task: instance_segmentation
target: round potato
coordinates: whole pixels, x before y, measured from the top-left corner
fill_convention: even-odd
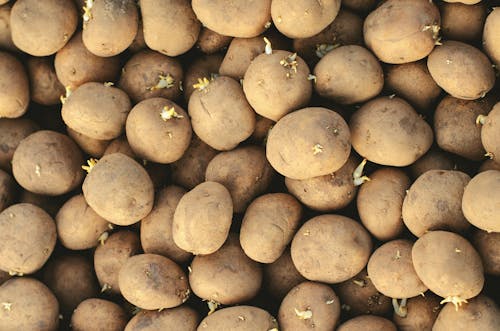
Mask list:
[[[21,116],[26,112],[29,105],[30,97],[30,89],[27,74],[21,62],[11,55],[5,52],[0,51],[0,103],[2,106],[0,109],[0,118],[4,117],[9,118],[17,118]]]
[[[31,99],[38,104],[49,106],[58,104],[60,101],[60,96],[65,94],[65,90],[63,85],[59,81],[56,74],[53,62],[50,58],[31,57],[26,61],[30,82],[30,87]]]
[[[122,307],[110,301],[96,298],[92,298],[81,302],[74,311],[71,317],[71,328],[75,331],[84,331],[101,330],[118,331],[123,331],[128,321],[128,317]]]
[[[208,77],[212,78],[217,76],[219,72],[219,68],[223,60],[223,56],[220,54],[212,54],[210,55],[203,55],[194,59],[189,65],[184,76],[182,83],[182,87],[184,98],[188,103],[191,95],[196,89],[194,86],[198,83],[198,79],[201,77]],[[224,73],[220,72],[221,75],[225,75]]]
[[[444,0],[445,2],[452,3],[458,3],[456,2],[462,3],[468,5],[473,5],[478,3],[482,0]]]
[[[478,3],[474,5],[469,5],[462,3],[450,3],[444,2],[439,5],[442,20],[441,29],[442,34],[446,39],[467,42],[473,42],[481,40],[484,25],[487,14],[487,7],[484,3]]]
[[[264,271],[264,277],[263,286],[269,294],[280,302],[292,288],[306,280],[296,269],[291,258],[290,249],[287,247],[280,257],[275,262],[263,265]]]
[[[0,118],[0,168],[11,173],[12,164],[11,163],[14,152],[22,140],[38,129],[38,125],[31,120],[26,118],[18,118],[14,119]]]
[[[494,7],[492,12],[487,16],[484,26],[483,33],[483,47],[486,53],[496,65],[500,65],[500,37],[497,32],[500,27],[500,11],[499,7]]]
[[[363,331],[367,330],[374,331],[397,331],[397,329],[393,322],[387,319],[378,316],[368,315],[362,315],[349,320],[340,325],[335,331]]]
[[[482,124],[481,133],[481,139],[483,146],[487,153],[486,155],[488,156],[496,162],[500,164],[500,101],[493,108],[490,112],[487,117],[480,117],[476,120]]]
[[[92,138],[76,131],[68,127],[66,130],[69,137],[71,137],[84,153],[96,158],[99,158],[103,156],[105,151],[110,143],[110,140],[101,140]]]
[[[120,153],[130,157],[131,158],[137,158],[129,144],[125,136],[120,136],[122,137],[117,138],[110,142],[110,143],[104,152],[103,155],[111,154],[116,153]]]
[[[203,27],[198,37],[197,46],[203,53],[208,54],[212,54],[217,52],[222,51],[231,43],[232,37],[222,35],[205,27]]]
[[[454,170],[455,167],[456,169],[456,165],[450,156],[450,155],[438,149],[431,148],[426,154],[414,162],[410,167],[413,178],[417,178],[427,171],[432,170]]]
[[[419,296],[409,299],[403,309],[403,313],[397,314],[396,311],[393,315],[393,321],[401,331],[431,331],[434,323],[441,309],[440,304],[440,298],[433,294],[428,292],[423,296]]]
[[[277,329],[278,325],[276,319],[263,309],[251,306],[246,306],[241,306],[229,307],[217,311],[203,319],[197,329],[197,331],[214,331],[227,330],[250,331],[267,331]]]
[[[0,4],[2,4],[0,7],[0,48],[10,51],[14,52],[18,51],[17,47],[13,44],[10,23],[10,17],[12,5],[10,4],[5,4],[9,0],[0,0]]]
[[[184,305],[179,307],[169,309],[165,309],[161,311],[147,311],[143,310],[136,314],[127,324],[124,331],[153,331],[166,330],[189,331],[196,331],[199,321],[198,313],[194,309]]]
[[[500,276],[500,233],[496,232],[489,233],[478,229],[474,233],[472,239],[474,246],[478,252],[482,259],[483,264],[485,273],[491,275],[496,276]]]
[[[11,175],[4,171],[0,169],[0,212],[11,205],[12,205],[17,195],[18,188],[14,179]]]

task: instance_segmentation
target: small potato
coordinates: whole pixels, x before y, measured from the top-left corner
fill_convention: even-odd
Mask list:
[[[131,158],[137,158],[137,157],[130,146],[125,136],[120,136],[122,137],[117,138],[110,142],[110,143],[104,152],[103,155],[111,154],[116,153],[120,153],[130,157]]]
[[[469,176],[463,172],[452,170],[430,170],[418,177],[408,190],[403,202],[402,209],[402,217],[406,226],[415,236],[420,237],[428,231],[435,230],[444,230],[461,233],[465,232],[470,226],[462,212],[462,198],[464,194],[464,190],[470,180]]]
[[[142,310],[133,317],[130,320],[126,326],[124,331],[154,331],[165,330],[188,331],[196,331],[199,323],[199,317],[197,312],[188,306],[184,305],[179,307],[168,309],[164,309],[161,311],[148,311]]]
[[[92,331],[96,330],[119,331],[123,331],[128,321],[128,317],[122,307],[110,301],[96,298],[92,298],[84,301],[79,304],[74,311],[71,317],[71,328],[75,331]]]
[[[353,10],[361,12],[366,12],[372,9],[372,8],[376,6],[377,2],[377,0],[342,0],[342,5],[352,10]]]
[[[338,327],[335,331],[364,331],[368,330],[373,331],[397,331],[397,329],[393,322],[387,319],[378,316],[368,315],[361,315],[345,322]]]
[[[243,84],[243,90],[248,101],[258,115],[277,121],[288,113],[307,105],[312,95],[312,83],[309,79],[310,71],[306,63],[298,56],[287,51],[278,50],[268,54],[264,53],[254,58],[244,75]]]
[[[417,61],[424,58],[430,54],[439,38],[438,33],[440,25],[440,15],[437,6],[432,2],[425,0],[390,0],[385,2],[370,13],[364,21],[364,39],[368,48],[372,50],[379,59],[383,62],[394,64],[407,63]]]
[[[3,330],[33,330],[54,331],[58,330],[59,320],[59,304],[53,293],[41,282],[33,278],[21,277],[16,277],[4,283],[0,288],[0,300],[2,307],[2,314],[0,314],[0,325]]]
[[[135,223],[149,214],[153,206],[154,200],[154,190],[152,181],[145,169],[139,164],[132,159],[125,155],[120,153],[116,153],[106,155],[92,167],[89,173],[86,177],[82,186],[83,193],[88,204],[95,212],[113,224],[122,225],[130,225]]]
[[[500,37],[498,33],[500,26],[500,7],[494,7],[492,12],[487,16],[484,26],[483,33],[483,47],[485,52],[496,65],[500,65]]]
[[[500,210],[500,186],[500,171],[496,170],[489,170],[480,173],[472,178],[465,188],[461,205],[464,216],[471,224],[483,230],[490,232],[500,232],[500,224],[499,220]]]
[[[230,192],[233,204],[233,212],[238,213],[243,213],[254,197],[265,192],[271,183],[274,175],[274,171],[266,158],[264,149],[257,146],[248,145],[237,148],[231,151],[219,153],[209,163],[206,169],[205,177],[207,181],[216,182],[222,184]]]
[[[500,163],[495,162],[493,159],[488,159],[484,161],[483,161],[481,165],[478,170],[478,172],[483,172],[489,170],[499,170],[500,172]]]
[[[196,255],[201,254],[210,254],[216,252],[224,243],[228,235],[232,220],[233,210],[233,205],[229,191],[221,184],[214,182],[205,182],[200,184],[184,195],[180,200],[175,210],[172,228],[172,234],[175,244],[180,248]]]
[[[120,289],[118,279],[120,269],[130,257],[140,253],[141,245],[139,237],[136,233],[126,230],[119,230],[108,237],[107,239],[103,238],[102,243],[96,249],[94,253],[94,267],[96,275],[102,291],[108,291],[114,294],[120,294]]]
[[[4,118],[0,120],[0,168],[6,171],[11,172],[12,165],[11,162],[14,152],[22,140],[38,129],[38,125],[31,120],[26,118],[8,119]]]
[[[80,148],[83,152],[95,158],[99,158],[103,156],[105,151],[110,143],[110,140],[102,140],[91,138],[68,127],[67,128],[67,133],[69,137],[71,137]]]
[[[269,133],[266,146],[266,155],[270,163],[276,171],[288,178],[301,180],[326,175],[336,171],[345,164],[351,151],[351,136],[346,121],[337,113],[329,109],[320,107],[304,108],[287,115],[276,124]]]
[[[18,51],[17,47],[13,44],[10,25],[10,17],[12,5],[8,4],[2,5],[9,0],[0,0],[0,4],[2,4],[0,7],[0,48],[3,49],[14,52]]]
[[[176,186],[169,186],[160,190],[156,195],[156,200],[152,210],[141,222],[140,231],[140,235],[142,247],[145,253],[149,253],[162,255],[171,259],[177,263],[182,263],[186,262],[191,258],[191,254],[179,248],[175,243],[172,236],[172,226],[175,210],[181,198],[186,192],[183,188]]]
[[[191,95],[196,89],[196,88],[192,86],[197,84],[199,78],[204,77],[211,78],[217,76],[219,72],[219,68],[223,60],[223,56],[220,54],[212,54],[210,55],[201,55],[200,57],[196,57],[188,66],[181,85],[185,101],[188,102]],[[226,75],[221,72],[220,73],[222,75]]]
[[[124,130],[126,120],[131,108],[130,100],[125,92],[118,88],[107,86],[100,83],[90,82],[82,85],[72,92],[63,104],[61,112],[63,120],[68,127],[93,139],[106,140],[111,140],[121,135]]]
[[[409,299],[404,307],[402,306],[403,313],[398,315],[396,311],[393,315],[393,321],[400,331],[431,331],[434,323],[441,309],[440,304],[440,298],[431,293],[427,292],[424,296],[419,296]]]
[[[147,46],[151,49],[172,57],[180,55],[188,51],[193,47],[198,39],[201,25],[197,19],[190,2],[186,0],[140,0],[139,3],[142,15],[144,39]]]
[[[306,279],[328,283],[339,283],[355,276],[366,266],[372,247],[371,239],[367,231],[357,222],[347,217],[338,215],[320,215],[305,222],[295,235],[291,245],[291,254],[293,262],[297,269]],[[316,267],[321,264],[321,268]]]
[[[124,298],[132,304],[143,309],[153,310],[176,307],[187,301],[190,293],[189,285],[185,274],[181,268],[173,261],[165,257],[154,254],[140,254],[129,258],[124,264],[120,270],[119,275],[119,287]]]
[[[137,103],[148,98],[159,97],[174,100],[180,96],[183,76],[183,71],[181,65],[178,60],[150,50],[144,50],[133,55],[126,63],[122,71],[120,79],[118,83],[118,87],[125,91],[134,103]]]
[[[348,45],[339,47],[327,53],[319,62],[314,69],[314,74],[316,77],[315,91],[320,95],[341,104],[347,105],[364,102],[378,95],[382,90],[384,83],[384,77],[381,65],[373,54],[365,48],[357,45]]]
[[[263,285],[267,292],[280,303],[285,296],[292,288],[306,280],[296,269],[291,258],[290,249],[287,247],[280,257],[275,262],[263,265],[264,271],[264,278]]]
[[[257,145],[260,145],[264,146],[266,142],[269,133],[275,122],[271,120],[263,117],[257,114],[256,118],[256,122],[255,129],[251,137],[250,136],[250,141]]]
[[[137,32],[132,42],[128,48],[129,51],[133,54],[137,53],[147,48],[147,46],[144,39],[143,27],[142,18],[140,17],[139,16],[138,21]]]
[[[199,35],[197,43],[197,47],[205,54],[212,54],[217,52],[222,51],[231,43],[232,37],[222,35],[203,26]]]
[[[101,57],[108,57],[117,55],[121,53],[129,47],[137,34],[138,24],[138,12],[136,2],[132,0],[110,0],[105,1],[91,1],[92,5],[90,8],[86,7],[88,14],[84,14],[82,39],[85,46],[91,53]]]
[[[287,246],[291,241],[299,225],[302,214],[302,206],[293,196],[283,193],[276,193],[272,194],[265,194],[255,199],[246,210],[240,230],[240,242],[245,254],[255,261],[263,263],[273,263],[282,255]]]
[[[442,22],[441,29],[442,34],[446,39],[467,42],[473,42],[481,40],[484,25],[487,14],[487,7],[484,3],[478,3],[474,5],[468,5],[461,3],[450,3],[444,2],[439,4]]]
[[[423,155],[432,146],[433,136],[432,129],[405,100],[397,97],[380,97],[366,103],[351,116],[350,125],[353,148],[362,156],[372,162],[383,165],[402,167],[410,165]]]
[[[20,61],[8,53],[0,51],[0,103],[2,106],[0,109],[0,118],[4,117],[9,118],[17,118],[22,116],[27,110],[30,99],[30,92],[28,78],[26,71]]]
[[[487,153],[486,156],[488,156],[496,162],[500,163],[500,103],[497,103],[486,117],[480,117],[476,120],[482,124],[481,133],[481,139],[483,146]]]
[[[340,302],[334,291],[328,285],[315,282],[304,282],[291,289],[282,302],[279,309],[278,318],[281,331],[294,331],[309,330],[324,331],[333,330],[340,319]]]
[[[196,15],[203,25],[216,32],[222,35],[244,38],[248,38],[255,37],[264,32],[271,19],[271,0],[264,0],[251,2],[240,0],[233,1],[221,0],[194,0],[191,4]]]
[[[430,73],[434,80],[441,88],[452,96],[460,99],[469,100],[474,100],[484,97],[486,93],[493,88],[495,81],[495,74],[490,61],[487,56],[478,49],[474,47],[464,43],[456,41],[445,41],[442,46],[437,47],[428,57],[427,64]]]
[[[478,252],[482,259],[483,264],[485,273],[491,275],[496,276],[500,276],[500,233],[494,232],[489,233],[478,229],[476,229],[473,235],[472,239],[474,246]]]
[[[12,205],[17,196],[17,192],[18,188],[14,179],[11,175],[4,171],[0,169],[0,212]]]
[[[310,0],[299,0],[291,2],[286,0],[273,0],[271,4],[271,13],[273,21],[279,31],[286,36],[290,38],[305,38],[313,36],[327,27],[336,17],[340,9],[341,1],[337,0],[316,1]]]
[[[59,50],[64,47],[75,31],[78,23],[77,10],[73,1],[69,0],[46,0],[42,1],[34,0],[21,0],[15,2],[12,8],[10,20],[12,37],[13,42],[18,48],[24,52],[34,56],[46,56],[54,54]]]
[[[30,82],[30,89],[32,101],[45,106],[55,105],[60,102],[60,97],[66,93],[63,85],[59,81],[56,74],[53,62],[50,58],[31,57],[26,61]]]
[[[0,214],[0,269],[7,272],[21,275],[33,273],[37,271],[46,263],[53,251],[56,243],[57,234],[55,224],[52,218],[40,208],[34,205],[25,203],[20,203],[11,206],[3,210]]]
[[[426,154],[414,162],[410,167],[413,178],[417,178],[424,173],[430,170],[454,170],[456,167],[453,160],[451,159],[450,155],[438,149],[431,148]]]
[[[214,331],[227,330],[250,331],[269,331],[278,328],[278,324],[275,318],[271,316],[268,312],[260,308],[242,305],[243,306],[238,306],[221,309],[208,316],[203,319],[197,329],[197,331]]]
[[[240,245],[237,234],[230,234],[227,240],[219,250],[212,254],[195,256],[191,263],[189,275],[189,283],[194,294],[204,300],[210,301],[226,305],[240,304],[249,300],[256,296],[261,287],[263,275],[262,269],[260,264],[246,256]]]
[[[46,212],[54,219],[59,210],[65,202],[64,196],[52,196],[42,195],[36,194],[26,190],[23,190],[20,195],[19,199],[19,203],[27,203],[32,204],[42,209]]]

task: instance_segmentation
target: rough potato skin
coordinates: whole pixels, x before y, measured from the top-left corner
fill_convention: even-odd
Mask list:
[[[474,233],[472,239],[474,246],[478,252],[482,259],[483,264],[486,275],[487,274],[495,276],[500,276],[500,233],[494,232],[489,233],[485,231],[477,229]]]
[[[128,321],[128,317],[122,307],[113,302],[106,300],[94,298],[90,298],[80,303],[76,308],[71,317],[71,326],[73,331],[123,331]]]
[[[0,102],[2,106],[0,109],[0,117],[13,118],[17,118],[23,115],[27,110],[30,99],[30,89],[27,74],[21,62],[11,55],[5,52],[0,52]]]
[[[275,262],[264,265],[264,278],[263,285],[269,294],[280,302],[292,288],[306,280],[297,270],[294,265],[291,256],[289,247],[287,247],[280,257]]]
[[[498,33],[500,26],[500,7],[494,7],[492,12],[487,16],[484,26],[483,33],[483,46],[485,51],[496,65],[500,64],[500,37]]]
[[[227,330],[250,331],[264,331],[271,330],[278,327],[277,321],[266,311],[260,308],[242,305],[242,306],[229,307],[218,310],[203,319],[197,329],[197,331],[216,331]]]
[[[33,122],[31,119],[21,118],[12,119],[2,118],[0,121],[0,168],[6,171],[11,172],[12,165],[11,162],[14,152],[17,148],[20,142],[26,137],[37,130],[38,130],[38,125]]]
[[[337,331],[364,331],[368,330],[373,331],[397,331],[397,329],[393,322],[385,318],[377,316],[369,315],[362,315],[349,320],[340,325],[337,329]]]
[[[30,89],[31,99],[38,104],[50,106],[58,104],[60,101],[60,96],[65,94],[64,86],[60,83],[55,72],[53,61],[49,58],[30,57],[26,62],[30,80]]]
[[[126,326],[124,331],[155,331],[166,330],[189,331],[196,331],[199,321],[198,313],[193,309],[188,306],[184,305],[179,307],[169,309],[165,309],[160,312],[158,311],[147,311],[143,310],[130,319],[130,320]]]
[[[500,164],[500,103],[497,103],[490,112],[486,118],[484,123],[481,129],[481,140],[485,150],[488,154],[488,156],[496,162]]]

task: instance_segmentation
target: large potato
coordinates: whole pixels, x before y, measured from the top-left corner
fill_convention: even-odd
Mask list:
[[[5,52],[0,51],[0,117],[15,118],[22,116],[27,110],[30,100],[30,91],[27,73],[20,61],[13,56]]]
[[[100,330],[104,329],[104,324],[107,331],[123,331],[128,321],[128,317],[124,309],[115,303],[107,300],[93,298],[82,301],[75,309],[71,317],[71,329],[75,331],[87,331]]]
[[[483,34],[483,46],[485,51],[491,59],[496,65],[500,65],[500,37],[498,33],[500,26],[500,7],[494,7],[492,12],[487,16],[484,27]]]
[[[197,329],[197,331],[216,331],[227,330],[250,331],[269,331],[277,328],[278,324],[275,318],[271,316],[268,312],[260,308],[242,305],[242,306],[229,307],[217,311],[203,319]]]
[[[169,309],[164,309],[161,311],[150,311],[142,310],[133,317],[130,320],[126,326],[124,331],[156,331],[165,330],[188,331],[196,331],[199,323],[199,317],[197,312],[193,309],[186,305]]]

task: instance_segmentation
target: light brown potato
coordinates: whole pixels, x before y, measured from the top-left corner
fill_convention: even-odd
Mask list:
[[[176,307],[187,301],[190,293],[189,285],[185,274],[181,268],[173,261],[160,255],[152,254],[140,254],[129,258],[124,264],[119,272],[119,287],[124,298],[132,304],[143,309],[153,310]]]
[[[283,193],[269,193],[261,196],[252,201],[245,213],[240,230],[240,243],[246,255],[255,261],[262,263],[273,263],[281,256],[286,248],[293,238],[293,236],[298,228],[302,213],[302,206],[293,196]]]
[[[17,196],[18,187],[14,179],[11,175],[4,171],[0,169],[0,212],[6,208],[13,204]]]
[[[355,276],[366,266],[372,249],[371,239],[367,231],[357,222],[345,216],[327,214],[315,217],[305,222],[295,235],[291,245],[291,254],[294,264],[299,272],[308,280],[330,283],[339,283]],[[316,267],[321,264],[321,268]]]
[[[101,57],[108,57],[120,54],[130,46],[136,36],[138,27],[138,12],[136,2],[132,0],[108,0],[106,1],[94,1],[91,8],[89,8],[90,16],[87,22],[84,17],[82,38],[85,46],[91,53]]]
[[[110,140],[101,140],[92,138],[85,135],[81,133],[75,131],[67,126],[66,130],[69,137],[71,137],[80,148],[83,152],[95,158],[99,158],[103,156],[105,151],[110,143]]]
[[[73,91],[63,104],[61,112],[62,118],[68,127],[93,139],[106,140],[110,140],[116,138],[122,134],[125,128],[125,123],[131,108],[130,100],[126,93],[120,89],[112,86],[107,86],[100,83],[91,82],[81,85]]]
[[[14,152],[17,148],[20,142],[26,137],[37,130],[38,130],[38,125],[31,120],[26,118],[9,119],[3,118],[0,121],[0,168],[6,171],[11,172],[12,165],[11,162]]]
[[[485,52],[496,65],[500,65],[500,37],[497,32],[500,27],[500,7],[494,7],[492,12],[487,16],[484,26],[483,35],[483,47]]]
[[[144,38],[145,42],[149,48],[169,56],[177,56],[183,54],[193,47],[198,39],[201,25],[197,18],[189,1],[183,0],[139,0],[142,17]]]
[[[462,3],[468,5],[473,5],[478,3],[482,0],[444,0],[445,2],[452,3],[458,3],[456,2]]]
[[[483,146],[486,151],[488,156],[496,162],[500,164],[500,102],[495,105],[486,118],[479,118],[480,123],[482,124],[481,131],[481,139]]]
[[[26,72],[21,62],[13,56],[8,53],[0,51],[0,103],[2,106],[0,109],[0,117],[13,118],[17,118],[25,114],[29,105],[30,97],[30,91],[27,73]]]
[[[161,255],[169,258],[178,263],[182,263],[186,262],[191,258],[191,254],[179,248],[175,243],[172,236],[172,226],[175,210],[181,198],[186,192],[183,188],[176,186],[168,186],[157,192],[155,204],[150,214],[141,220],[140,235],[142,247],[145,253],[149,253]]]
[[[366,103],[351,116],[350,123],[352,145],[358,154],[372,162],[383,165],[402,167],[410,165],[423,155],[431,147],[433,139],[432,129],[405,100],[397,97],[380,97]]]
[[[278,318],[281,330],[286,331],[316,330],[321,331],[333,330],[340,318],[340,302],[334,291],[328,285],[315,282],[304,282],[291,289],[282,302],[279,309]]]
[[[3,4],[7,2],[5,0],[1,0],[2,5],[0,7],[0,48],[3,49],[14,52],[18,51],[17,47],[13,44],[10,25],[10,16],[12,5],[10,4]]]
[[[150,50],[143,50],[133,55],[126,63],[122,71],[120,79],[118,83],[118,87],[125,91],[134,103],[137,103],[148,98],[159,97],[175,100],[180,96],[183,76],[183,71],[181,65],[178,60]]]
[[[78,21],[78,13],[73,1],[69,0],[47,0],[43,1],[31,0],[21,0],[14,3],[12,8],[10,21],[11,27],[12,39],[15,45],[22,51],[34,56],[46,56],[54,54],[66,44],[76,30]]]
[[[197,17],[203,25],[216,32],[222,35],[244,38],[249,38],[257,36],[266,30],[267,23],[271,21],[271,0],[265,0],[249,3],[243,0],[232,1],[222,0],[194,0],[191,5]]]
[[[478,49],[470,45],[456,41],[445,41],[442,45],[436,48],[428,57],[427,64],[430,74],[438,85],[445,91],[452,96],[460,99],[473,100],[484,97],[486,93],[493,88],[495,81],[495,73],[487,56]]]
[[[208,316],[203,319],[197,329],[197,331],[214,331],[227,330],[250,331],[266,331],[274,329],[277,329],[278,325],[276,319],[263,309],[251,306],[247,306],[243,305],[221,309]]]
[[[233,205],[233,212],[238,213],[243,213],[252,200],[260,194],[264,193],[270,185],[274,175],[274,171],[266,158],[264,149],[257,146],[249,145],[237,148],[231,151],[219,153],[209,163],[206,169],[205,180],[222,184],[230,192]]]
[[[53,62],[50,58],[31,57],[26,61],[30,82],[30,92],[32,101],[33,101],[39,104],[49,106],[58,104],[60,101],[60,96],[65,94],[65,90],[63,85],[59,81],[56,74]]]
[[[220,54],[212,54],[210,55],[202,55],[194,59],[188,66],[182,82],[182,88],[185,101],[188,102],[191,95],[196,89],[196,88],[192,86],[198,83],[198,79],[204,77],[211,78],[216,76],[219,72],[219,68],[224,57]],[[221,75],[225,75],[222,72]]]
[[[264,53],[255,57],[246,70],[243,81],[243,90],[248,101],[257,114],[275,121],[277,121],[290,112],[305,106],[309,102],[312,92],[312,83],[309,79],[310,71],[306,63],[298,56],[287,51],[276,50],[269,54]]]
[[[366,315],[362,315],[349,320],[340,325],[337,329],[337,331],[363,331],[367,330],[374,331],[397,331],[397,329],[393,322],[387,319],[378,316]]]
[[[203,27],[198,37],[197,46],[203,53],[208,54],[212,54],[217,52],[222,51],[231,43],[232,37],[222,35],[205,27]]]
[[[460,233],[464,233],[470,226],[462,211],[462,198],[464,194],[464,190],[471,178],[466,174],[460,171],[450,170],[431,170],[426,172],[416,179],[408,190],[403,202],[402,211],[402,217],[406,226],[415,236],[420,237],[428,231],[437,230],[445,230]]]
[[[316,77],[315,90],[319,95],[330,99],[341,104],[347,105],[364,102],[378,95],[382,90],[384,83],[384,77],[382,68],[376,57],[364,47],[356,45],[348,45],[336,48],[325,55],[314,68],[314,74]]]
[[[20,278],[16,277],[3,284],[0,288],[0,301],[4,306],[0,319],[0,324],[3,330],[30,330],[53,331],[58,330],[59,320],[59,304],[53,293],[41,282],[33,278],[24,277]],[[9,308],[5,309],[5,302]]]
[[[430,170],[454,170],[456,166],[451,158],[449,154],[446,153],[439,149],[431,148],[426,154],[417,160],[410,166],[410,170],[412,174],[413,178],[417,178],[424,173]]]
[[[270,163],[277,172],[291,179],[306,179],[326,175],[336,171],[344,165],[348,158],[351,151],[351,136],[346,121],[337,113],[329,109],[320,107],[304,108],[287,115],[276,124],[269,133],[266,146],[266,155]]]
[[[110,142],[110,143],[104,152],[103,155],[111,154],[116,153],[120,153],[130,157],[131,158],[137,158],[137,157],[130,146],[125,136],[120,136],[122,137],[117,138]]]
[[[71,317],[71,328],[75,331],[91,331],[98,330],[123,331],[128,321],[128,317],[122,307],[113,302],[106,300],[93,298],[82,301],[76,308]]]
[[[496,276],[500,276],[500,233],[494,232],[489,233],[478,229],[476,229],[473,235],[472,240],[474,246],[478,252],[482,259],[483,264],[485,273],[491,275]]]
[[[290,38],[305,38],[313,36],[327,27],[336,17],[340,9],[341,0],[329,0],[323,1],[303,0],[290,2],[286,0],[273,0],[271,4],[271,13],[273,21],[276,27],[281,33]]]
[[[130,320],[126,326],[124,331],[153,331],[166,330],[189,331],[196,331],[199,323],[199,317],[197,312],[188,306],[184,305],[179,307],[169,309],[165,309],[161,311],[146,311],[142,310],[133,317]]]
[[[291,256],[289,247],[287,247],[280,257],[275,262],[263,265],[264,271],[264,275],[263,286],[266,291],[280,303],[285,296],[292,288],[306,280],[297,270],[294,265]]]
[[[201,254],[210,254],[215,252],[223,245],[227,238],[232,221],[233,209],[233,205],[229,191],[221,184],[214,182],[205,182],[200,184],[184,195],[180,200],[175,210],[172,228],[172,234],[175,244],[180,248],[196,255]]]
[[[487,14],[487,7],[484,3],[478,3],[474,5],[468,5],[461,3],[448,3],[444,2],[439,4],[442,24],[441,25],[441,34],[447,39],[456,40],[466,42],[473,42],[481,39],[484,25]]]
[[[403,317],[394,312],[392,319],[400,331],[431,331],[434,323],[441,309],[440,303],[441,299],[430,292],[426,292],[424,296],[419,296],[409,299],[406,304],[404,313],[407,314]]]
[[[120,294],[120,289],[118,279],[120,269],[130,257],[139,253],[141,249],[141,245],[139,237],[136,233],[126,230],[120,230],[112,234],[97,247],[94,253],[94,268],[101,290],[108,291],[113,294]]]

